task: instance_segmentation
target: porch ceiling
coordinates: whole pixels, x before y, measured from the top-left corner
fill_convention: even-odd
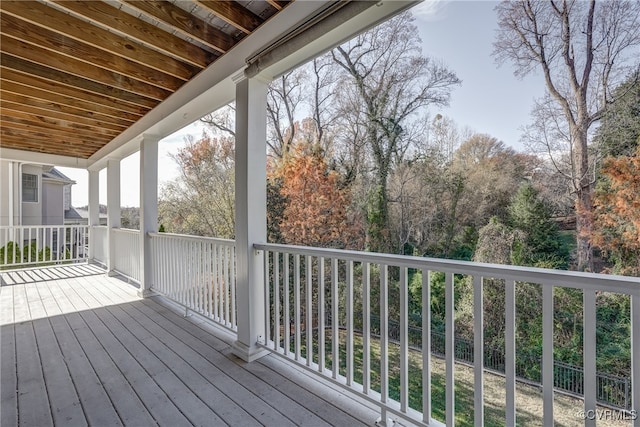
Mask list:
[[[50,0],[36,1],[1,1],[0,6],[0,145],[4,148],[87,159],[124,132],[205,68],[218,60],[265,22],[280,12],[290,2],[278,0],[260,1],[179,0],[163,1],[133,0],[75,1]]]

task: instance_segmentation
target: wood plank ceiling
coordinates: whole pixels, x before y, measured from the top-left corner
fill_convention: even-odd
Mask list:
[[[264,1],[179,0],[165,1],[135,0],[74,1],[60,0],[1,0],[0,5],[0,143],[3,147],[86,159],[134,123],[284,7],[289,1],[274,0]]]

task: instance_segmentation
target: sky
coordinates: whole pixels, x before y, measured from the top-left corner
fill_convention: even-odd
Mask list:
[[[468,127],[476,132],[487,133],[519,151],[526,150],[520,142],[521,128],[529,123],[531,110],[534,99],[544,94],[544,83],[541,75],[533,75],[521,80],[515,77],[510,63],[498,67],[491,55],[493,42],[497,28],[495,13],[493,9],[497,3],[488,1],[427,0],[412,9],[422,42],[423,54],[441,60],[459,76],[463,83],[453,91],[450,106],[437,111],[431,111],[431,117],[440,114],[450,117],[461,127]],[[183,146],[186,135],[201,136],[202,124],[195,122],[159,142],[159,187],[178,176],[179,172],[176,164],[169,156]],[[121,203],[123,207],[139,206],[139,157],[136,153],[121,161]],[[76,181],[72,191],[73,205],[77,207],[87,205],[88,197],[88,173],[83,170],[68,168],[57,168]],[[106,170],[102,170],[100,176],[100,203],[106,204]]]

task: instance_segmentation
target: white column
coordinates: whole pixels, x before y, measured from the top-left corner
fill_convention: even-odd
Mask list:
[[[95,251],[96,245],[101,245],[103,242],[96,242],[95,239],[96,234],[95,233],[93,227],[100,225],[99,222],[99,171],[89,170],[88,189],[88,215],[89,237],[89,260],[95,260]]]
[[[238,339],[232,346],[234,354],[249,363],[267,353],[256,345],[258,338],[264,331],[264,266],[263,255],[254,249],[253,244],[266,242],[266,102],[268,82],[257,78],[247,79],[242,75],[234,79],[236,86],[236,136],[235,159],[235,207],[237,286],[237,307]]]
[[[138,293],[140,297],[146,297],[151,295],[151,290],[153,274],[152,267],[151,239],[147,233],[154,233],[158,231],[157,223],[158,215],[158,193],[157,189],[158,175],[158,145],[159,137],[144,135],[140,143],[140,290]]]
[[[120,186],[120,159],[109,159],[107,162],[107,213],[108,241],[109,253],[107,263],[107,269],[110,274],[114,272],[115,268],[115,245],[112,230],[121,227],[121,209]]]
[[[8,187],[9,191],[8,210],[8,226],[11,227],[15,226],[14,219],[14,203],[15,199],[14,176],[14,162],[9,160],[8,165]],[[6,242],[0,242],[3,246]],[[21,185],[21,180],[18,184]]]

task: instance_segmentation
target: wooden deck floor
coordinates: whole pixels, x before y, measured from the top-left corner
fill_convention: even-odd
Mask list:
[[[0,422],[2,426],[142,426],[162,425],[173,426],[247,426],[260,425],[343,426],[372,425],[380,413],[374,408],[272,355],[247,365],[229,353],[232,336],[197,317],[184,318],[160,297],[139,299],[135,288],[122,280],[104,275],[94,268],[83,266],[44,269],[29,272],[2,274],[0,292],[1,356],[1,393]]]

